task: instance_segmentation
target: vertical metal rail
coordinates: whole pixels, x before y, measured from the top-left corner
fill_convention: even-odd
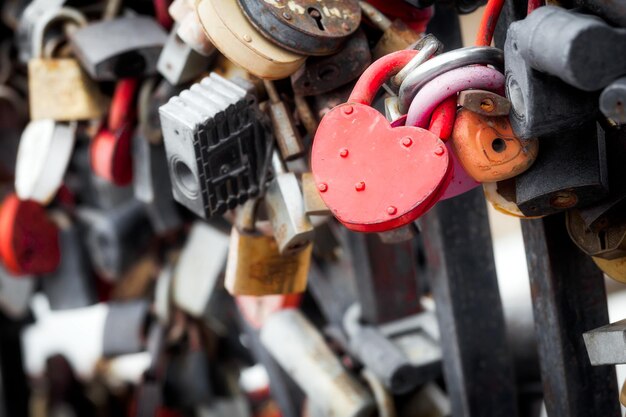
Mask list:
[[[615,370],[613,366],[593,367],[589,361],[583,339],[583,332],[608,324],[608,316],[603,276],[591,259],[578,250],[567,235],[563,213],[540,219],[522,221],[522,226],[530,281],[544,395],[546,409],[550,417],[578,417],[599,416],[608,417],[620,415]]]
[[[485,200],[481,187],[461,196],[438,203],[436,207],[423,218],[423,235],[427,269],[435,302],[441,337],[444,378],[451,402],[453,417],[499,416],[513,417],[518,415],[516,384],[512,354],[507,342],[504,316],[498,286]]]

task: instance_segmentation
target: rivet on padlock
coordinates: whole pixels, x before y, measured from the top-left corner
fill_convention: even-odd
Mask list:
[[[232,295],[265,295],[299,293],[305,291],[312,248],[310,244],[303,249],[295,253],[280,256],[277,243],[274,237],[267,229],[268,223],[256,222],[256,212],[257,200],[248,200],[238,211],[236,224],[232,229],[225,278],[225,286]]]
[[[200,0],[196,6],[197,12],[205,32],[214,45],[228,58],[254,75],[266,79],[279,79],[287,77],[296,71],[304,62],[305,56],[291,52],[276,45],[268,40],[256,30],[239,7],[236,0]]]
[[[4,199],[0,208],[0,228],[3,232],[0,242],[0,256],[6,267],[11,273],[19,275],[28,274],[44,274],[54,271],[58,266],[60,261],[59,232],[57,227],[47,216],[43,207],[34,201],[20,201],[15,194],[10,194]]]
[[[340,222],[352,230],[368,232],[384,231],[402,226],[413,221],[427,210],[437,201],[450,179],[451,173],[449,156],[443,142],[432,133],[420,128],[405,126],[392,128],[382,114],[369,106],[375,94],[384,80],[407,63],[418,52],[414,51],[399,51],[378,60],[367,69],[357,83],[347,103],[337,106],[324,116],[317,131],[312,149],[311,166],[322,198]],[[420,178],[408,186],[402,178]],[[347,158],[341,155],[347,149]]]
[[[605,116],[618,124],[626,124],[626,76],[617,80],[605,88],[601,93],[599,103],[600,109]]]
[[[53,23],[60,21],[68,21],[79,26],[83,26],[87,24],[85,17],[74,9],[62,8],[55,12],[47,14],[42,17],[34,24],[32,42],[33,58],[28,63],[28,73],[30,113],[32,119],[52,119],[58,121],[66,121],[92,119],[96,119],[102,116],[104,102],[97,85],[84,73],[76,59],[72,58],[57,58],[45,57],[43,51],[44,35]]]
[[[279,252],[283,255],[297,252],[309,246],[313,238],[314,230],[305,212],[302,193],[296,177],[294,173],[287,172],[278,153],[274,151],[272,158],[272,165],[274,177],[267,189],[264,199],[265,204],[278,246]]]
[[[34,120],[29,123],[23,133],[19,144],[15,175],[15,190],[21,200],[32,200],[44,205],[48,204],[54,197],[62,182],[73,150],[76,137],[76,123],[66,124],[47,119],[43,120]]]
[[[255,28],[264,36],[271,41],[284,48],[299,54],[310,55],[328,55],[338,50],[349,35],[358,29],[361,18],[361,12],[355,0],[326,0],[323,5],[316,1],[305,1],[299,2],[298,6],[288,6],[279,2],[259,2],[255,0],[237,0],[239,5]]]
[[[492,182],[505,180],[516,176],[528,169],[535,161],[538,151],[538,139],[521,140],[516,137],[506,116],[494,117],[483,116],[462,108],[458,113],[454,128],[451,144],[456,155],[466,172],[475,180],[481,182]]]
[[[510,113],[511,104],[506,98],[492,92],[483,90],[466,90],[460,92],[458,99],[458,104],[468,110],[483,116],[506,116]]]

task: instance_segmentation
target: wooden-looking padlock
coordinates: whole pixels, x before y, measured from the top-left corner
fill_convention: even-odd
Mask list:
[[[237,223],[232,229],[225,278],[225,286],[232,295],[265,295],[299,293],[305,291],[312,250],[312,245],[292,254],[280,255],[277,242],[270,232],[269,222],[256,222],[256,210],[259,199],[249,200],[237,212]]]
[[[28,61],[28,73],[30,114],[32,119],[52,119],[58,121],[65,121],[95,119],[100,118],[104,112],[103,98],[97,86],[81,68],[78,61],[73,58],[55,58],[44,56],[43,42],[45,33],[52,24],[61,21],[68,21],[79,26],[83,26],[87,24],[84,16],[74,9],[66,8],[61,8],[57,12],[48,14],[41,18],[36,24],[34,28],[32,49],[34,58]]]
[[[303,64],[306,57],[284,49],[271,42],[258,32],[248,20],[238,5],[236,0],[200,0],[197,4],[197,12],[205,32],[216,47],[228,58],[254,75],[266,79],[279,79],[284,78],[292,74]]]
[[[483,116],[465,109],[460,109],[457,115],[451,142],[452,148],[466,172],[475,180],[481,182],[494,182],[508,179],[514,177],[527,170],[536,159],[538,151],[538,142],[536,138],[524,140],[519,139],[513,131],[507,116],[491,117]]]
[[[311,167],[321,197],[337,219],[349,229],[364,232],[381,232],[409,224],[433,206],[446,188],[452,173],[450,159],[445,145],[434,133],[418,127],[410,126],[392,127],[382,114],[369,105],[385,80],[392,76],[409,62],[418,52],[405,50],[390,54],[374,62],[361,76],[347,102],[334,108],[324,116],[317,130],[311,154]]]

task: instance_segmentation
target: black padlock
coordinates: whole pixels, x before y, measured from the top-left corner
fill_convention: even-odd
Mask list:
[[[598,94],[582,91],[562,81],[556,76],[537,70],[531,66],[532,60],[526,58],[536,52],[537,48],[531,50],[522,48],[530,47],[529,42],[525,42],[530,30],[527,19],[510,24],[504,48],[505,60],[506,91],[512,107],[509,118],[513,129],[518,137],[525,139],[546,135],[550,135],[563,130],[572,129],[594,119],[598,111],[597,98]],[[539,42],[543,45],[552,43],[553,39],[543,39],[543,41],[533,41],[532,46]],[[558,45],[564,48],[568,45]]]
[[[576,0],[577,3],[609,22],[621,27],[626,27],[626,9],[622,0]]]
[[[531,168],[515,178],[516,203],[523,214],[527,216],[541,216],[573,208],[587,207],[606,197],[609,191],[606,145],[604,131],[593,121],[579,128],[540,138],[540,149],[537,159]]]

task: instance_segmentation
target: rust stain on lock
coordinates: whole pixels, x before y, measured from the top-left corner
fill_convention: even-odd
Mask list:
[[[516,137],[506,116],[496,117],[483,116],[465,109],[461,109],[458,114],[452,136],[451,145],[461,164],[468,174],[478,182],[491,182],[500,181],[515,177],[529,168],[535,160],[538,152],[538,139],[532,139],[522,140]]]
[[[35,120],[42,119],[52,119],[56,121],[89,120],[101,118],[105,112],[105,101],[97,86],[86,74],[75,59],[45,59],[41,58],[28,61],[28,79],[30,95],[29,101],[31,118]]]
[[[312,250],[311,244],[302,250],[292,254],[280,255],[276,241],[274,237],[260,232],[252,233],[245,233],[233,228],[231,235],[230,246],[226,269],[225,286],[232,295],[252,295],[259,296],[263,295],[300,293],[306,289],[307,279]]]

